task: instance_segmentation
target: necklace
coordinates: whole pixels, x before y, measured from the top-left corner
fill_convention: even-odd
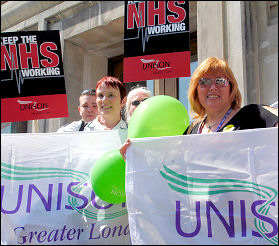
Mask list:
[[[217,122],[209,125],[207,125],[205,124],[210,131],[211,129],[211,128],[217,124]]]
[[[231,112],[232,110],[232,108],[230,108],[227,112],[218,126],[214,132],[217,132],[220,128],[224,122]],[[198,134],[201,134],[202,130],[202,128],[203,128],[205,124],[206,116],[202,122],[202,125],[201,123],[198,130]],[[209,132],[210,130],[213,126],[217,124],[217,122],[215,123],[212,125],[212,123],[209,127],[208,125]]]

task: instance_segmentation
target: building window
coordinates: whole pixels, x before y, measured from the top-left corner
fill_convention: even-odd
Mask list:
[[[188,98],[188,90],[191,77],[182,77],[178,79],[178,100],[183,103],[189,115],[190,122],[192,122],[195,120],[191,118],[190,113],[190,104]],[[198,66],[198,61],[194,61],[192,62],[191,63],[191,76],[195,70]]]
[[[108,62],[108,75],[111,76],[118,78],[119,80],[123,82],[123,62],[124,56],[122,55],[120,56],[114,57],[109,59]],[[145,81],[136,81],[138,82],[134,82],[124,83],[128,95],[129,92],[133,87],[140,86],[146,87],[147,86],[147,82]]]
[[[119,55],[121,56],[118,56],[108,59],[108,75],[111,76],[118,78],[121,81],[123,81],[123,60],[124,56],[123,55]]]
[[[180,77],[182,78],[178,78],[178,87],[177,85],[178,91],[178,100],[183,103],[183,104],[187,110],[187,111],[189,115],[190,123],[194,121],[195,120],[191,118],[190,113],[190,104],[188,98],[188,90],[191,77]],[[191,61],[190,68],[191,72],[191,76],[198,66],[197,55],[197,32],[192,32],[190,35],[190,41]]]

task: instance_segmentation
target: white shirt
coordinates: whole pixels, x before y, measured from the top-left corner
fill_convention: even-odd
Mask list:
[[[97,116],[94,120],[88,123],[84,129],[84,131],[88,131],[101,130],[105,130],[105,127],[100,123],[98,119],[99,117]],[[112,130],[123,129],[127,129],[127,124],[121,119],[117,125],[112,128]]]
[[[60,127],[57,131],[57,133],[66,132],[72,132],[79,131],[80,128],[82,123],[82,120],[78,120],[80,121],[73,121],[72,123],[64,125],[65,126]]]

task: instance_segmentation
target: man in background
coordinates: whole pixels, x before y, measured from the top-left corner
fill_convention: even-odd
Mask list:
[[[74,121],[71,123],[67,124],[63,126],[57,130],[58,133],[62,132],[66,132],[83,131],[83,130],[87,123],[95,119],[98,114],[98,110],[96,102],[96,97],[95,90],[87,89],[89,90],[84,90],[79,98],[80,105],[78,106],[78,110],[82,119],[78,121]]]

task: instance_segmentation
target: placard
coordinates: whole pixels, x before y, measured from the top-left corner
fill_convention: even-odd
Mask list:
[[[130,82],[154,79],[158,79],[190,76],[190,43],[189,20],[189,5],[188,1],[125,1],[124,41],[124,54],[123,77],[123,82]]]
[[[63,65],[62,58],[59,31],[53,30],[51,31],[31,31],[11,32],[1,33],[1,122],[27,121],[28,120],[53,118],[62,117],[68,117],[67,99],[65,86]]]

